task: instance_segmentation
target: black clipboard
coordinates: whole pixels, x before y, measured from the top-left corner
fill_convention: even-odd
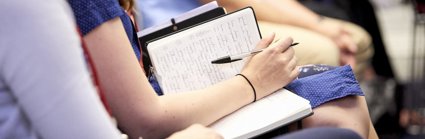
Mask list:
[[[151,33],[145,35],[138,38],[140,43],[142,52],[142,56],[144,67],[145,73],[149,73],[149,69],[152,64],[147,49],[147,43],[155,39],[163,37],[183,29],[185,29],[189,27],[206,21],[226,14],[225,9],[222,7],[218,7],[200,14],[190,18],[182,21],[178,23],[176,23],[174,18],[170,18],[171,25]]]

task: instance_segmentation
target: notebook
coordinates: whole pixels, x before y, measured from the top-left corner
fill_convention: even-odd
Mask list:
[[[186,28],[216,17],[225,14],[225,10],[223,7],[219,7],[216,1],[212,1],[204,5],[172,18],[162,23],[142,30],[137,33],[142,50],[142,58],[143,60],[145,73],[150,73],[149,69],[152,65],[146,46],[147,46],[147,42],[155,39],[159,37],[165,36],[172,33]]]
[[[147,47],[153,67],[154,73],[165,95],[175,93],[201,89],[232,77],[239,73],[245,61],[239,61],[226,64],[211,64],[211,61],[219,57],[252,51],[261,38],[253,9],[249,7],[228,14],[217,17],[162,37],[147,42]],[[248,105],[217,121],[209,126],[227,138],[249,138],[254,137],[281,126],[285,125],[303,118],[312,114],[312,110],[308,100],[304,99],[285,89],[281,89],[266,97]]]

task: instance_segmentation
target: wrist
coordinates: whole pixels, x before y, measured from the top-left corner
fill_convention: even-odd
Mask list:
[[[248,83],[252,90],[252,95],[253,97],[252,102],[255,102],[257,99],[257,94],[256,90],[254,86],[250,80],[251,79],[247,79],[249,78],[247,77],[243,74],[237,74],[234,76],[239,76],[244,78],[247,83]]]
[[[246,91],[251,101],[249,102],[253,102],[254,97],[256,98],[254,99],[258,100],[272,93],[274,90],[270,87],[255,74],[254,74],[250,72],[241,72],[251,83],[253,87],[253,88],[249,85],[248,81],[241,76],[234,76],[236,77],[240,79],[241,79],[241,83],[246,87],[248,87]],[[252,89],[255,89],[255,97],[254,94],[254,90]]]

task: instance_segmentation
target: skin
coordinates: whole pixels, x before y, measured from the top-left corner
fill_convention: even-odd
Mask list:
[[[330,38],[336,45],[340,50],[340,61],[341,65],[349,64],[354,68],[356,63],[355,54],[357,50],[357,46],[351,38],[349,31],[343,28],[341,24],[333,22],[329,22],[313,12],[294,0],[218,0],[219,5],[225,7],[229,12],[233,11],[249,6],[253,7],[255,11],[257,18],[262,21],[291,25],[296,26],[314,31]],[[211,0],[200,0],[201,3],[211,2]]]
[[[237,76],[209,87],[191,92],[179,93],[175,95],[157,96],[147,79],[133,52],[119,17],[117,17],[102,24],[89,33],[83,38],[87,45],[89,54],[92,56],[100,81],[100,87],[102,87],[113,114],[118,121],[120,129],[129,135],[130,138],[137,138],[141,136],[145,138],[164,138],[195,123],[207,126],[222,117],[252,102],[254,97],[251,87],[242,76]],[[268,95],[282,86],[287,84],[295,78],[298,74],[298,69],[296,66],[296,60],[293,49],[288,46],[292,43],[292,39],[283,39],[275,43],[271,44],[274,38],[274,33],[260,41],[256,49],[267,48],[262,52],[257,54],[250,58],[241,72],[250,80],[256,89],[258,99]],[[231,103],[221,103],[223,102],[233,102]]]
[[[166,139],[187,139],[191,138],[196,139],[222,139],[223,137],[211,129],[199,124],[195,124],[182,131],[177,132],[173,134],[169,137]]]

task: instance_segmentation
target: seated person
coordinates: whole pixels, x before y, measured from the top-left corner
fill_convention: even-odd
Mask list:
[[[67,138],[120,139],[121,137],[111,121],[99,100],[94,87],[90,80],[90,76],[85,64],[78,34],[69,8],[65,0],[59,1],[39,2],[35,4],[22,0],[5,0],[0,2],[1,16],[4,20],[0,20],[0,26],[5,27],[0,32],[0,81],[0,138],[4,139],[25,138],[35,139],[40,138],[48,139]],[[341,138],[360,139],[359,135],[347,129],[327,128],[319,128],[306,130],[278,137],[282,139],[299,138],[308,138],[313,134],[322,139],[337,139]],[[185,139],[190,138],[217,139],[222,138],[217,133],[198,124],[195,124],[184,130],[172,134],[168,139]],[[26,8],[23,12],[20,8]]]
[[[251,81],[257,93],[255,98],[251,87],[243,77],[237,76],[209,87],[199,90],[171,95],[157,96],[138,62],[137,52],[140,54],[140,49],[137,45],[137,39],[130,19],[115,1],[75,0],[70,0],[77,22],[84,36],[83,40],[88,44],[88,53],[92,56],[100,81],[100,88],[104,90],[107,102],[112,111],[112,115],[117,118],[119,127],[133,139],[141,136],[149,138],[161,138],[195,123],[199,123],[203,125],[208,125],[230,113],[252,102],[254,98],[259,99],[270,94],[293,80],[299,75],[293,48],[288,47],[292,43],[292,39],[281,40],[269,47],[274,38],[274,34],[267,36],[257,45],[257,49],[266,48],[263,52],[257,54],[248,60],[244,68],[241,72]],[[326,102],[315,109],[315,115],[304,120],[302,125],[309,127],[331,126],[351,129],[365,139],[374,130],[369,128],[370,122],[364,96],[350,96]],[[335,112],[340,117],[344,116],[344,119],[335,119]],[[224,105],[223,101],[232,102]],[[94,20],[98,15],[103,15],[99,18]],[[93,5],[103,5],[98,7]]]
[[[80,39],[78,35],[72,12],[66,0],[50,1],[40,1],[35,4],[24,0],[2,0],[0,4],[1,27],[0,34],[0,126],[0,139],[59,139],[63,138],[76,139],[121,139],[120,133],[112,122],[97,95],[96,90],[91,81],[82,52]],[[196,123],[185,130],[173,134],[169,139],[183,139],[188,137],[216,139],[221,137],[217,133]]]

